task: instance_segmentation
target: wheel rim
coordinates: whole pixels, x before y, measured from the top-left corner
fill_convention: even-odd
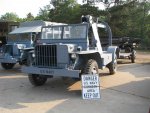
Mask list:
[[[92,59],[88,60],[88,61],[84,69],[84,73],[87,74],[98,74],[98,66],[96,61]]]
[[[94,67],[92,67],[91,72],[93,74],[97,74],[98,72],[97,73],[97,69],[94,65]]]
[[[30,74],[28,75],[29,81],[30,81],[32,85],[36,86],[40,86],[44,84],[47,80],[48,79],[39,75],[35,75],[31,74],[30,76]]]
[[[113,67],[115,72],[116,72],[117,68],[117,58],[115,58]]]
[[[114,65],[113,67],[115,72],[116,72],[117,68],[117,60],[116,62],[115,60]]]
[[[38,76],[34,77],[37,79],[35,80],[42,81],[45,79],[42,77]]]

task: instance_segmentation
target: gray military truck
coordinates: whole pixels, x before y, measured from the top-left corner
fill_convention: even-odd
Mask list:
[[[32,21],[20,23],[20,24],[19,28],[14,29],[13,31],[9,33],[7,40],[7,44],[3,45],[2,47],[2,51],[0,55],[0,60],[1,66],[5,69],[12,69],[15,64],[18,63],[21,65],[23,64],[27,64],[27,60],[28,52],[34,49],[33,47],[36,40],[36,39],[40,38],[41,32],[41,27],[44,26],[49,25],[56,24],[58,23],[47,22],[39,20],[35,20],[37,21]]]
[[[115,74],[117,67],[117,60],[116,53],[117,47],[115,46],[108,46],[106,51],[102,51],[101,43],[99,38],[98,29],[100,28],[104,28],[108,32],[110,41],[109,40],[110,45],[111,45],[111,39],[112,37],[111,30],[107,23],[103,22],[99,23],[98,19],[94,19],[93,17],[88,15],[89,16],[83,16],[82,19],[82,23],[80,24],[61,25],[53,26],[48,26],[42,27],[42,33],[41,37],[35,47],[35,49],[33,53],[29,55],[30,63],[30,65],[22,67],[22,72],[27,73],[28,73],[29,80],[32,84],[36,86],[42,85],[48,80],[46,79],[55,76],[70,77],[75,78],[79,78],[84,74],[97,74],[99,73],[98,69],[104,69],[106,66],[109,70],[110,74]]]

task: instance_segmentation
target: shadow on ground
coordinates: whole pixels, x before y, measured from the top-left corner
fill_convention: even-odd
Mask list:
[[[80,113],[88,112],[92,112],[96,109],[95,113],[99,113],[100,110],[101,112],[102,113],[121,113],[119,112],[125,113],[129,112],[136,113],[142,113],[146,112],[150,104],[150,94],[149,89],[150,83],[149,74],[144,76],[144,77],[148,77],[140,80],[134,81],[129,81],[129,82],[117,85],[109,85],[110,82],[114,82],[110,80],[112,79],[117,80],[119,76],[120,76],[119,80],[121,81],[121,76],[125,77],[126,76],[130,76],[130,75],[114,75],[108,76],[107,77],[108,73],[103,73],[101,77],[101,99],[99,100],[95,100],[91,101],[87,100],[82,100],[81,93],[81,83],[80,81],[76,81],[69,78],[66,79],[58,78],[49,79],[47,83],[45,85],[38,87],[33,87],[29,82],[27,77],[21,75],[23,74],[18,71],[16,76],[15,74],[9,76],[1,76],[0,74],[0,107],[3,108],[11,110],[23,109],[28,108],[28,105],[32,104],[36,104],[40,103],[42,107],[42,105],[46,102],[48,103],[52,102],[53,103],[60,100],[64,100],[62,102],[46,110],[45,108],[45,113],[73,113],[82,112]],[[142,78],[142,73],[139,73],[136,71],[131,69],[131,68],[127,66],[124,70],[122,69],[120,73],[129,73],[133,76],[134,76],[138,73],[137,77],[138,78]],[[143,68],[144,70],[142,71],[147,71],[149,65],[146,64],[141,64],[145,67],[140,66],[137,68],[139,69]],[[10,72],[1,70],[4,73],[12,73],[10,69]],[[136,68],[136,63],[135,66]]]
[[[39,87],[35,87],[30,84],[28,80],[28,77],[21,73],[19,68],[17,67],[11,70],[0,70],[0,109],[15,110],[19,110],[28,109],[32,103],[31,110],[35,111],[31,113],[33,113],[38,112],[37,110],[42,110],[42,113],[93,113],[91,112],[98,113],[147,113],[150,105],[150,89],[149,91],[150,85],[150,62],[146,63],[141,63],[139,64],[135,63],[119,64],[119,72],[115,75],[108,76],[109,74],[102,71],[101,78],[100,76],[101,84],[101,99],[97,100],[83,100],[81,96],[81,81],[76,81],[70,78],[65,79],[59,78],[55,78],[47,80],[49,81],[44,85]],[[55,105],[51,106],[52,103],[56,103]],[[26,112],[31,112],[30,109]]]

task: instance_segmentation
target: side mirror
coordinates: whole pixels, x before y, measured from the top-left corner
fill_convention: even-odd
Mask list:
[[[32,41],[34,42],[36,38],[36,35],[34,34],[32,34]]]

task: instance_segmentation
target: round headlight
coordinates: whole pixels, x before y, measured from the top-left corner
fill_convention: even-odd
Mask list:
[[[82,51],[82,47],[80,46],[78,46],[77,49],[77,51]]]
[[[73,53],[72,55],[71,53],[71,58],[73,59],[77,59],[75,58],[77,57],[75,53]]]
[[[32,57],[35,57],[35,54],[33,52]]]

